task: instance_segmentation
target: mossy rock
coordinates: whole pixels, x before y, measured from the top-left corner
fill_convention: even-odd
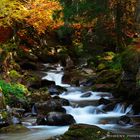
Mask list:
[[[36,102],[46,101],[51,98],[51,97],[47,88],[41,88],[41,89],[33,91],[31,94],[31,95],[28,96],[28,99],[30,99],[30,101],[35,103]]]
[[[31,87],[29,86],[35,83],[38,83],[38,85],[41,81],[41,75],[39,75],[39,74],[32,71],[26,71],[24,74],[22,81],[22,83],[28,87]]]
[[[9,125],[11,126],[4,127],[0,129],[0,133],[13,133],[22,132],[26,132],[30,130],[24,126],[20,125]]]
[[[16,70],[11,70],[9,73],[10,78],[16,80],[17,80],[22,77]]]
[[[109,140],[128,140],[124,137],[111,137],[111,135],[114,135],[112,133],[102,129],[96,126],[81,124],[78,124],[70,126],[69,130],[66,133],[60,137],[60,140],[102,140],[100,139]],[[110,134],[110,138],[109,136]]]
[[[113,83],[118,83],[118,79],[119,80],[121,75],[121,71],[120,70],[116,70],[110,69],[108,70],[103,70],[97,74],[97,77],[96,84]]]
[[[138,71],[139,66],[140,54],[139,50],[132,48],[135,46],[129,46],[122,54],[122,62],[121,60],[123,70],[126,71],[130,72],[136,75]]]

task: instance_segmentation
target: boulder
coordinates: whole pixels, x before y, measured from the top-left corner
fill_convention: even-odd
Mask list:
[[[62,135],[62,140],[90,140],[101,139],[105,138],[106,134],[107,136],[107,131],[103,130],[100,128],[96,126],[92,125],[78,124],[73,124],[75,125],[71,125],[68,131]]]
[[[46,115],[48,116],[42,117],[38,117],[36,123],[39,125],[44,125],[59,126],[70,125],[74,123],[75,123],[75,121],[72,115],[58,112],[51,112]]]
[[[112,102],[108,99],[102,98],[100,100],[99,98],[98,104],[101,105],[102,104],[107,105],[111,103]]]
[[[21,111],[20,113],[22,113],[29,110],[30,107],[29,104],[26,99],[23,98],[20,98],[21,99],[17,98],[17,97],[13,96],[11,94],[10,101],[9,101],[9,106],[14,109],[14,108],[17,109],[17,111]],[[23,110],[25,110],[23,111]],[[21,110],[22,110],[22,111]]]
[[[51,99],[43,103],[36,103],[35,105],[37,109],[38,114],[42,114],[45,115],[50,112],[54,111],[58,112],[62,112],[65,113],[66,111],[62,106],[62,105],[61,101],[60,101],[56,99]]]
[[[94,85],[96,80],[96,77],[92,77],[94,78],[85,79],[85,80],[80,82],[80,85],[84,86],[89,87]]]
[[[104,106],[103,110],[107,112],[108,111],[112,111],[116,105],[116,102],[112,102],[114,103],[110,103],[105,106]]]
[[[41,87],[45,87],[54,86],[55,84],[55,82],[54,81],[50,81],[45,79],[42,79],[41,82]]]
[[[106,83],[110,84],[114,83],[112,84],[118,83],[119,79],[120,79],[121,73],[119,70],[114,70],[111,69],[107,70],[103,70],[97,74],[97,77],[96,84],[106,84]]]
[[[93,94],[91,92],[87,92],[80,96],[80,97],[84,98],[89,97]]]
[[[49,87],[49,89],[48,89],[50,94],[52,95],[56,95],[54,94],[59,95],[60,93],[64,93],[62,92],[67,91],[67,89],[63,87],[56,85],[52,85],[54,86]]]
[[[125,115],[126,116],[121,116],[117,122],[118,124],[123,125],[127,125],[132,123],[132,122],[130,118],[131,117],[129,117]]]
[[[61,98],[58,96],[54,96],[53,99],[57,99],[58,103],[59,101],[61,105],[64,106],[69,106],[70,104],[69,100],[62,98]]]
[[[47,87],[55,86],[55,82],[54,81],[50,81],[45,79],[38,79],[34,81],[33,82],[29,87],[31,89],[38,89],[46,87],[49,88]]]
[[[98,127],[93,125],[79,124],[75,124],[71,125],[67,132],[63,133],[65,134],[61,136],[56,138],[48,139],[51,140],[59,140],[57,139],[64,140],[98,140],[102,139],[107,140],[124,140],[127,138],[125,137],[115,137],[116,134],[113,133],[106,130],[104,130]],[[128,138],[129,140],[129,137]]]
[[[30,102],[34,103],[39,102],[43,102],[49,100],[51,97],[47,88],[41,88],[41,89],[33,91],[31,95],[27,97],[29,98],[27,99],[30,99]]]

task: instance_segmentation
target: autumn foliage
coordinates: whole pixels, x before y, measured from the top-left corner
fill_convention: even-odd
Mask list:
[[[48,30],[55,27],[56,24],[63,24],[63,22],[62,21],[57,19],[58,20],[54,20],[53,16],[54,16],[55,13],[54,12],[62,10],[62,8],[59,2],[58,1],[46,0],[35,0],[37,1],[29,2],[27,3],[26,6],[28,13],[27,11],[27,15],[25,19],[25,20],[28,25],[32,26],[36,29],[38,33],[44,33],[47,28]]]
[[[28,1],[25,3],[21,2],[17,0],[11,0],[13,1],[7,0],[1,0],[0,2],[0,6],[2,10],[0,10],[0,25],[3,26],[13,26],[15,22],[22,23],[26,26],[30,26],[34,28],[39,34],[44,33],[46,29],[56,28],[55,27],[55,25],[58,24],[63,24],[63,23],[60,19],[61,17],[62,15],[60,11],[62,10],[62,8],[60,4],[57,0],[38,0]],[[59,12],[59,16],[60,18],[58,18],[55,20],[54,21],[54,16],[56,11],[57,11]]]

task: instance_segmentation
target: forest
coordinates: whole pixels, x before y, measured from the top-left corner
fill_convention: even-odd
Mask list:
[[[136,140],[140,138],[140,59],[140,0],[0,0],[0,140],[93,140]]]

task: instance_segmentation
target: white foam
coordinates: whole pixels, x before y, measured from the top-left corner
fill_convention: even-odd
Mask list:
[[[91,93],[92,94],[88,97],[80,97],[84,94],[86,94],[86,92],[84,93],[80,91],[74,91],[70,92],[65,92],[59,96],[62,98],[63,98],[67,99],[71,101],[89,101],[94,100],[92,101],[97,100],[98,100],[102,97],[103,93],[105,95],[109,94],[108,95],[111,93],[101,92],[97,92],[87,91]],[[108,99],[110,97],[106,96],[104,98]]]

